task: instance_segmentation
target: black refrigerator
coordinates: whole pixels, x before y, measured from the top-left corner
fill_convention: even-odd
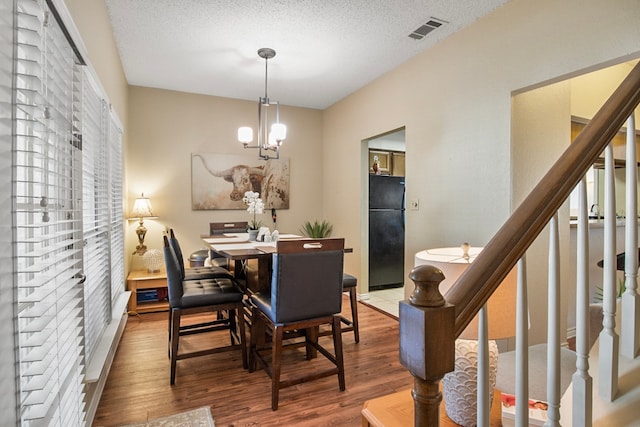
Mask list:
[[[369,291],[389,288],[402,287],[404,283],[404,249],[405,227],[405,178],[396,176],[369,175]]]

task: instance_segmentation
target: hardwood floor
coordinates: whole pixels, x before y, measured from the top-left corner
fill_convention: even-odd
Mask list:
[[[346,390],[340,393],[336,376],[313,381],[281,390],[279,410],[271,411],[270,380],[264,371],[249,372],[243,369],[239,352],[230,352],[211,355],[178,362],[176,383],[172,388],[169,384],[169,360],[167,356],[167,313],[153,313],[130,317],[116,355],[94,420],[93,426],[116,426],[144,421],[203,406],[209,406],[217,427],[264,426],[282,425],[293,426],[361,426],[361,409],[366,400],[407,389],[413,385],[413,379],[406,369],[400,365],[398,354],[398,321],[364,305],[359,303],[360,343],[354,344],[353,333],[343,333],[346,380]],[[327,362],[320,357],[311,361],[305,360],[303,349],[286,352],[283,361],[283,375],[295,373],[296,369],[309,369]],[[190,350],[206,340],[208,344],[217,339],[229,340],[227,333],[187,336],[180,344]],[[350,308],[346,296],[342,307],[346,314]],[[330,336],[321,338],[330,342]]]

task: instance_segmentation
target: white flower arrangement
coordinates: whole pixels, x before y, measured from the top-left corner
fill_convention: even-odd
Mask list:
[[[244,193],[243,201],[247,206],[247,211],[249,214],[253,214],[253,220],[249,224],[249,230],[258,230],[262,225],[262,221],[257,221],[256,216],[258,214],[264,214],[264,204],[258,192],[248,191]]]

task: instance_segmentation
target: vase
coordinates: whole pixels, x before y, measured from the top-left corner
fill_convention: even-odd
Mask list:
[[[259,230],[255,229],[250,229],[248,230],[249,236],[249,241],[256,241]]]

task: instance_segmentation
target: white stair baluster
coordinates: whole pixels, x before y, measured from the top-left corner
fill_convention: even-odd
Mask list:
[[[598,396],[611,402],[615,397],[618,389],[618,370],[619,338],[615,330],[616,296],[616,222],[615,199],[614,164],[612,143],[605,148],[605,195],[604,218],[604,252],[603,275],[603,329],[599,336],[598,389]]]
[[[516,320],[516,408],[515,423],[516,427],[527,427],[529,422],[528,417],[529,410],[528,405],[528,380],[529,376],[528,347],[528,332],[529,326],[528,303],[527,285],[526,276],[526,254],[518,261],[517,279]]]
[[[547,388],[548,418],[544,425],[547,426],[560,426],[560,413],[559,409],[560,401],[560,296],[559,247],[558,215],[557,212],[552,218],[550,222],[549,243],[549,252],[548,257],[549,261],[548,284],[548,324],[547,347]]]
[[[625,292],[622,297],[621,312],[621,346],[620,351],[623,356],[632,359],[638,355],[640,344],[640,311],[639,307],[640,297],[637,292],[638,250],[638,220],[637,197],[637,182],[638,178],[636,148],[635,121],[633,113],[627,121],[626,162],[626,191],[625,266]]]
[[[573,400],[572,411],[573,426],[592,426],[592,395],[593,381],[589,373],[589,304],[589,247],[588,224],[588,213],[586,187],[586,178],[583,178],[578,185],[578,201],[577,244],[576,303],[576,351],[577,355],[576,370],[572,377],[573,391]]]

